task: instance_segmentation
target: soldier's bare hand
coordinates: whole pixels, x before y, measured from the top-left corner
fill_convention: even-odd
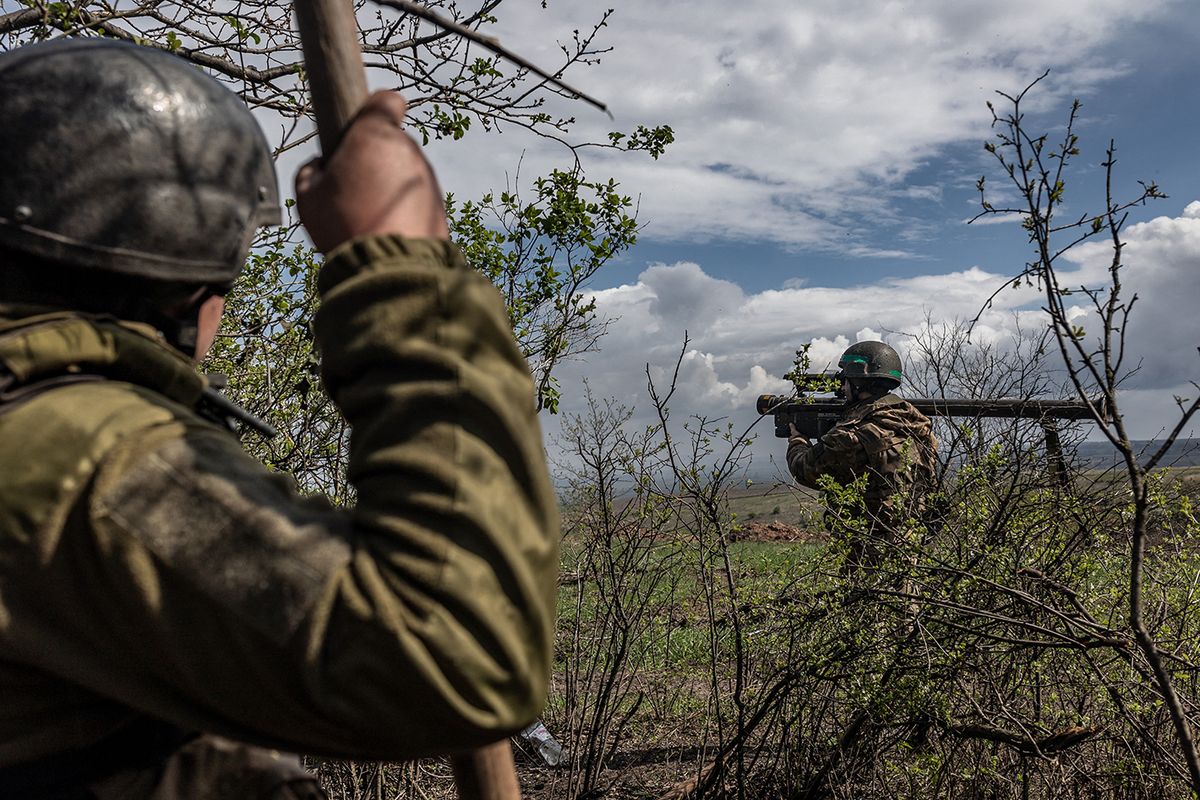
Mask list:
[[[794,423],[789,423],[789,442],[799,439],[807,443],[808,442],[808,438],[804,436],[795,425]]]
[[[450,239],[442,195],[432,168],[416,143],[402,128],[408,103],[396,92],[385,91],[372,94],[352,122],[332,156],[312,161],[300,169],[296,177],[296,197],[300,217],[317,249],[328,252],[344,242],[360,236],[396,234],[408,237]]]

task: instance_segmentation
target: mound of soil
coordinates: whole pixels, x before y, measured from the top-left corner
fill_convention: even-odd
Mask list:
[[[740,530],[735,532],[732,538],[737,541],[775,542],[796,543],[812,543],[828,541],[828,531],[820,530],[814,530],[777,521],[760,522],[756,521],[749,521],[742,524]]]

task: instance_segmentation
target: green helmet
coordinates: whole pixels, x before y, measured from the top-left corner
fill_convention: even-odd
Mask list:
[[[899,387],[903,378],[902,361],[896,351],[884,342],[876,341],[857,342],[845,350],[839,361],[840,376],[853,382],[868,380],[877,381],[891,388]]]

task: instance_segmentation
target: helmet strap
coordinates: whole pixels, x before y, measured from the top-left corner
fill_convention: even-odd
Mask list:
[[[198,318],[199,310],[198,305],[179,315],[168,314],[158,309],[149,309],[141,315],[142,319],[161,333],[169,344],[189,356],[194,353],[198,334]]]
[[[857,381],[851,380],[848,381],[847,404],[855,404],[865,399],[869,399],[876,396],[874,393],[866,389]]]
[[[161,332],[169,344],[189,356],[195,353],[199,329],[199,316],[202,305],[212,297],[227,294],[227,288],[207,286],[198,292],[184,305],[169,312],[159,308],[148,308],[140,315],[144,320]]]

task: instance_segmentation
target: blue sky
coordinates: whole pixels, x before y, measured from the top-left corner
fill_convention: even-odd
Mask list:
[[[575,73],[574,82],[612,105],[617,127],[669,123],[678,140],[659,161],[601,152],[584,156],[591,175],[616,177],[640,202],[642,241],[592,285],[601,313],[618,322],[594,354],[562,371],[567,411],[576,410],[585,377],[594,393],[646,410],[643,363],[659,374],[674,363],[685,329],[691,339],[683,373],[683,412],[741,420],[758,392],[779,390],[796,345],[812,340],[817,359],[832,359],[848,342],[882,335],[900,348],[927,323],[972,317],[988,295],[1028,258],[1024,236],[1016,224],[965,225],[978,208],[974,182],[985,171],[994,184],[999,178],[981,144],[990,134],[986,102],[997,88],[1014,93],[1047,68],[1052,72],[1026,103],[1030,127],[1060,130],[1073,97],[1084,103],[1077,129],[1083,150],[1068,186],[1067,213],[1080,213],[1102,202],[1102,152],[1110,137],[1118,141],[1118,196],[1137,191],[1136,179],[1154,180],[1171,196],[1135,213],[1127,233],[1128,284],[1142,296],[1130,331],[1137,357],[1147,359],[1124,395],[1134,436],[1153,438],[1172,420],[1172,395],[1194,393],[1187,380],[1199,377],[1200,202],[1200,158],[1195,151],[1200,98],[1195,76],[1200,24],[1193,3],[1176,0],[1119,0],[890,2],[746,0],[734,5],[707,0],[642,3],[622,0],[603,36],[614,48],[599,65]],[[519,158],[523,175],[534,175],[564,160],[556,145],[500,135],[464,154],[459,144],[432,150],[445,184],[460,194],[502,184]],[[551,3],[546,10],[508,8],[496,29],[502,40],[528,55],[553,62],[553,42],[593,17],[586,4]],[[1017,326],[1038,326],[1036,293],[1015,291],[981,320],[976,339],[1001,344]],[[1087,247],[1063,268],[1081,283],[1102,277],[1105,251]],[[615,125],[580,105],[577,136],[593,140]]]
[[[648,220],[642,243],[602,276],[600,285],[614,286],[635,280],[647,263],[687,260],[703,264],[708,274],[735,281],[750,292],[779,287],[786,280],[800,278],[833,286],[849,286],[881,278],[950,271],[971,263],[992,271],[1005,271],[1026,258],[1026,242],[1009,226],[968,225],[964,222],[979,209],[973,181],[984,173],[994,182],[1002,178],[981,146],[988,132],[940,146],[888,188],[888,218],[878,223],[868,217],[846,226],[844,246],[806,248],[753,239],[737,239],[706,235],[702,241],[656,235],[653,218]],[[1178,31],[1164,41],[1175,46],[1161,59],[1162,50],[1132,48],[1123,74],[1095,84],[1080,85],[1075,92],[1052,72],[1046,82],[1061,85],[1062,100],[1031,116],[1032,124],[1059,131],[1069,109],[1067,94],[1080,97],[1083,104],[1078,130],[1083,151],[1076,163],[1071,191],[1083,201],[1101,199],[1104,149],[1111,137],[1116,141],[1119,159],[1117,177],[1127,194],[1137,190],[1136,180],[1156,181],[1171,196],[1134,213],[1133,220],[1180,213],[1188,202],[1200,196],[1200,162],[1196,150],[1196,135],[1200,114],[1200,93],[1193,84],[1196,64],[1185,61],[1194,43],[1177,41]],[[1136,43],[1163,31],[1164,25],[1148,25],[1131,40]],[[981,124],[989,120],[987,108],[979,102],[977,110]]]
[[[615,122],[581,103],[552,100],[552,110],[576,116],[571,141],[603,141],[610,130],[670,123],[677,139],[662,158],[585,149],[581,156],[591,178],[613,178],[639,202],[640,244],[603,270],[590,287],[600,315],[613,323],[598,350],[560,369],[564,415],[581,411],[585,379],[593,394],[636,408],[638,422],[650,420],[644,369],[664,377],[689,336],[674,413],[750,423],[756,394],[786,390],[782,378],[798,345],[811,342],[815,366],[831,363],[850,342],[883,337],[908,356],[912,339],[932,326],[975,317],[984,302],[1029,256],[1024,236],[1015,223],[965,225],[978,208],[975,180],[984,172],[995,185],[999,176],[981,143],[991,135],[986,103],[998,89],[1015,92],[1049,69],[1025,105],[1031,129],[1060,130],[1073,97],[1084,103],[1077,129],[1083,151],[1068,182],[1067,213],[1083,213],[1101,202],[1103,146],[1116,138],[1118,197],[1137,191],[1137,179],[1155,180],[1170,197],[1134,213],[1127,234],[1127,283],[1141,298],[1130,329],[1134,363],[1143,363],[1121,396],[1133,436],[1152,439],[1174,420],[1174,395],[1195,396],[1200,338],[1200,158],[1196,151],[1200,98],[1196,78],[1200,18],[1193,0],[821,0],[657,0],[611,0],[603,4],[506,0],[490,33],[540,65],[558,64],[558,45],[615,8],[598,44],[611,48],[597,64],[574,69],[569,81],[610,104]],[[466,199],[520,181],[572,163],[564,145],[513,128],[499,135],[473,130],[460,142],[435,142],[427,149],[445,188]],[[1036,291],[1007,292],[978,322],[974,341],[1003,348],[1017,329],[1039,328]],[[1103,279],[1104,249],[1089,246],[1061,266],[1073,282]],[[759,460],[779,449],[765,429],[754,454]],[[1081,309],[1075,321],[1088,328],[1096,319]],[[552,436],[559,420],[545,419]]]

